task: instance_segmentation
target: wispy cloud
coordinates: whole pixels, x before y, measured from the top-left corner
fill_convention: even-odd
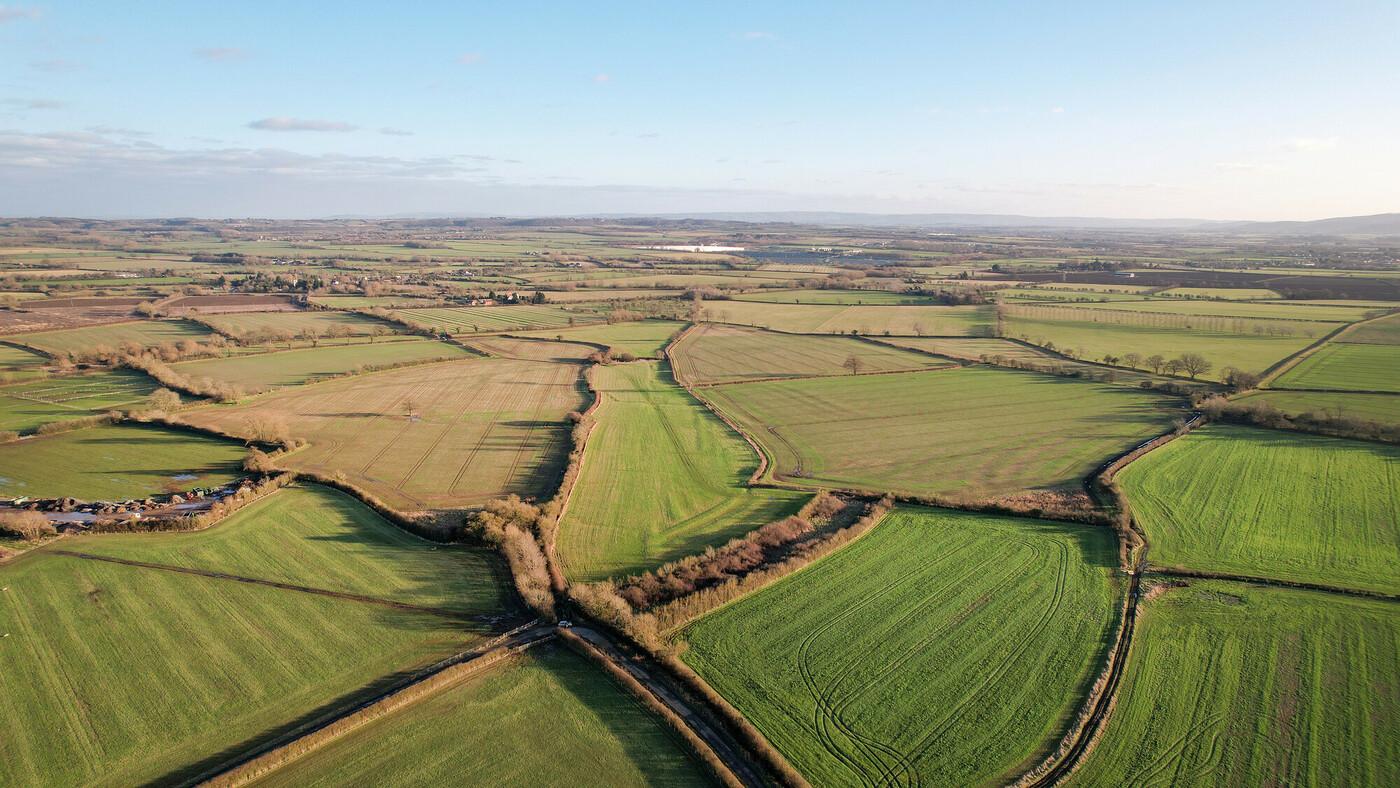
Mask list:
[[[593,78],[594,83],[606,83],[611,81],[610,75],[606,73],[597,73]]]
[[[415,158],[329,154],[313,155],[273,148],[246,148],[232,147],[192,149],[169,148],[144,140],[121,140],[113,129],[108,134],[93,131],[32,134],[14,130],[0,130],[0,173],[6,168],[59,171],[94,178],[116,175],[155,175],[205,178],[226,175],[269,174],[298,177],[343,180],[376,179],[412,179],[433,180],[481,177],[491,167],[512,161],[483,155],[458,155]]]
[[[380,134],[392,136],[413,136],[415,132],[408,130],[401,129],[390,127],[383,127],[378,130]]]
[[[1291,151],[1298,152],[1312,152],[1332,150],[1338,147],[1340,140],[1336,135],[1331,137],[1302,137],[1290,139],[1285,143],[1285,147]]]
[[[250,55],[246,50],[235,47],[209,47],[194,50],[194,56],[201,59],[212,62],[233,62],[247,59]]]
[[[1051,114],[1061,114],[1065,113],[1065,108],[1061,106],[1055,106],[1050,109]]]
[[[0,24],[27,19],[36,19],[40,17],[40,12],[37,8],[12,6],[0,4]]]
[[[347,132],[356,130],[356,126],[344,122],[313,119],[303,119],[281,116],[260,119],[249,123],[247,127],[258,130],[286,132]]]
[[[739,34],[739,38],[750,41],[771,40],[776,38],[776,35],[770,32],[762,31],[747,31]]]
[[[460,55],[456,60],[457,63],[463,65],[472,65],[484,62],[485,56],[478,52],[471,52]]]
[[[64,73],[84,70],[87,66],[76,61],[60,58],[56,58],[31,62],[30,67],[35,70],[50,73]]]
[[[143,131],[119,127],[115,127],[103,125],[88,126],[85,131],[99,135],[142,138],[151,136],[150,132]]]
[[[13,98],[9,99],[0,100],[0,104],[11,107],[29,110],[44,110],[61,109],[67,106],[65,102],[49,99],[36,98],[30,99],[21,99]]]

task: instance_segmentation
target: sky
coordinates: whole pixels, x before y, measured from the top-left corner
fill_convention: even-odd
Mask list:
[[[1400,210],[1400,2],[912,2],[343,2],[52,2],[0,3],[0,216],[159,217],[163,216],[308,218],[342,215],[539,215],[791,210],[1227,219],[1306,219]]]

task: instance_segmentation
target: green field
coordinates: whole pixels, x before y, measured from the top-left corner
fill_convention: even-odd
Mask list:
[[[258,424],[276,424],[311,443],[285,459],[285,466],[332,475],[339,472],[396,508],[417,511],[474,506],[509,493],[538,497],[552,491],[564,462],[567,412],[583,408],[579,365],[507,359],[477,359],[429,364],[338,379],[309,386],[282,389],[236,405],[214,405],[185,413],[187,421],[241,435],[251,433]]]
[[[1400,345],[1400,314],[1394,314],[1356,327],[1347,333],[1342,341],[1349,343],[1360,343]]]
[[[168,342],[173,343],[188,339],[199,341],[207,340],[212,334],[205,326],[182,320],[151,320],[147,321],[135,321],[70,329],[23,334],[9,337],[9,341],[26,345],[51,354],[59,353],[82,354],[102,349],[117,350],[125,343],[132,342],[148,347]]]
[[[262,737],[325,706],[368,691],[396,671],[419,666],[468,647],[483,631],[482,625],[387,606],[247,583],[60,555],[46,547],[0,567],[0,632],[9,633],[0,649],[0,720],[25,720],[0,736],[0,783],[8,785],[66,784],[129,785],[151,781],[180,782],[179,771]],[[165,536],[107,536],[61,541],[55,546],[77,551],[92,546],[118,553],[130,545],[137,556],[182,558],[219,570],[287,570],[308,584],[344,577],[346,582],[413,595],[412,589],[435,578],[451,584],[453,608],[493,611],[502,594],[482,578],[455,579],[456,573],[483,571],[484,560],[460,561],[466,553],[441,549],[436,553],[388,534],[362,506],[345,520],[343,505],[287,521],[282,506],[319,501],[325,493],[289,490],[205,534],[182,535],[163,548]],[[248,543],[219,534],[227,526]]]
[[[600,317],[583,312],[570,312],[551,306],[505,306],[405,309],[392,310],[394,315],[413,324],[447,333],[471,333],[501,331],[521,331],[543,328],[555,328],[599,321]]]
[[[48,422],[77,418],[135,405],[144,406],[146,399],[159,385],[143,373],[127,370],[105,370],[85,374],[48,378],[43,380],[0,387],[0,430],[29,432]]]
[[[459,346],[433,340],[418,341],[361,343],[350,345],[325,345],[313,348],[183,362],[173,367],[179,372],[192,378],[207,378],[240,386],[251,392],[301,384],[352,372],[363,367],[386,366],[434,360],[447,360],[473,357],[470,353]]]
[[[681,633],[690,646],[682,657],[756,725],[814,785],[974,785],[1010,782],[1056,745],[1098,669],[1115,619],[1115,542],[1109,529],[920,508],[897,509],[869,535],[802,571],[699,620]]]
[[[616,351],[631,353],[638,358],[659,358],[662,351],[670,341],[686,324],[682,322],[663,320],[646,320],[637,322],[592,325],[579,328],[528,332],[527,336],[551,338],[560,337],[566,340],[574,340],[605,345]]]
[[[734,301],[705,301],[703,305],[702,319],[710,322],[731,323],[796,333],[832,334],[857,332],[870,335],[920,335],[973,336],[990,334],[992,309],[980,306],[885,306],[783,304]]]
[[[1072,488],[1104,461],[1168,427],[1177,411],[1168,399],[1136,390],[1031,373],[977,367],[956,370],[766,382],[705,388],[702,392],[762,445],[776,464],[771,473],[782,480],[802,484],[922,494],[962,493],[991,497],[1037,488]]]
[[[1279,388],[1400,392],[1400,345],[1332,342],[1319,348],[1272,382],[1272,386]]]
[[[470,548],[432,544],[391,525],[372,510],[346,494],[318,485],[286,488],[244,508],[212,528],[200,532],[122,535],[118,538],[94,538],[71,543],[71,548],[85,553],[225,573],[453,611],[465,617],[498,613],[510,604],[504,592],[510,580],[492,554]]]
[[[1315,339],[1303,335],[1283,336],[1220,333],[1173,328],[1122,325],[1070,320],[1047,320],[1012,317],[1006,321],[1005,335],[1045,346],[1052,345],[1062,351],[1071,351],[1081,358],[1097,360],[1107,355],[1121,357],[1133,351],[1144,357],[1159,355],[1169,359],[1188,353],[1199,353],[1214,365],[1202,379],[1219,380],[1225,368],[1231,366],[1250,372],[1259,372],[1308,346]]]
[[[1288,301],[1248,302],[1194,299],[1153,299],[1099,303],[1078,304],[1063,308],[1103,311],[1125,311],[1149,314],[1170,314],[1197,317],[1220,317],[1275,322],[1280,320],[1305,321],[1302,325],[1323,332],[1337,327],[1316,324],[1331,322],[1342,323],[1360,320],[1375,312],[1371,309],[1337,306],[1322,306]]]
[[[422,305],[423,299],[410,296],[363,296],[329,295],[327,296],[314,296],[310,298],[311,303],[338,309],[368,309],[376,307],[391,308],[407,308]]]
[[[1149,558],[1152,564],[1400,593],[1400,447],[1244,427],[1215,425],[1195,431],[1132,462],[1118,478],[1151,545]]]
[[[124,500],[196,487],[221,485],[242,477],[241,464],[246,452],[241,444],[182,431],[149,426],[119,425],[96,427],[0,445],[0,497],[56,498],[65,496],[90,501]]]
[[[1109,293],[1092,291],[1037,288],[1004,288],[993,291],[998,299],[1018,301],[1075,302],[1136,301],[1145,299],[1143,295],[1132,293]]]
[[[800,290],[765,290],[734,296],[734,300],[778,303],[844,305],[908,305],[931,304],[934,300],[925,296],[879,290],[839,290],[804,289]]]
[[[635,574],[723,542],[795,511],[807,497],[793,492],[745,487],[745,482],[758,463],[751,448],[671,379],[668,368],[652,361],[595,368],[594,382],[601,396],[596,425],[588,440],[581,471],[559,530],[558,554],[569,576],[579,581]]]
[[[984,356],[998,356],[1019,361],[1043,363],[1059,360],[1057,357],[1038,348],[999,338],[893,338],[888,340],[878,340],[891,344],[964,360],[979,360]]]
[[[1313,413],[1323,415],[1393,424],[1400,424],[1400,396],[1389,394],[1370,394],[1339,392],[1293,392],[1270,389],[1253,394],[1241,400],[1248,403],[1267,402],[1289,414]]]
[[[853,358],[859,363],[859,372],[882,372],[923,369],[950,366],[947,362],[922,353],[911,352],[858,339],[845,337],[792,335],[719,324],[700,324],[675,346],[672,353],[677,377],[689,386],[762,379],[852,374],[846,364]]]
[[[708,776],[686,750],[687,745],[624,690],[583,658],[560,646],[546,644],[357,730],[255,783],[259,786],[392,786],[457,785],[488,786],[550,785],[571,786],[605,783],[610,786],[680,785],[705,784]]]
[[[235,336],[265,337],[286,336],[299,336],[309,331],[315,332],[320,336],[326,336],[334,330],[357,335],[367,335],[378,329],[391,332],[399,330],[397,325],[359,314],[329,311],[282,311],[278,312],[245,312],[203,315],[202,319],[222,332]]]
[[[32,351],[0,343],[0,370],[27,371],[39,368],[48,362],[47,357]]]
[[[1070,782],[1076,785],[1292,785],[1379,786],[1400,784],[1400,702],[1395,679],[1400,673],[1400,614],[1395,605],[1316,593],[1221,582],[1192,581],[1189,587],[1171,589],[1144,604],[1115,708],[1100,741]]]

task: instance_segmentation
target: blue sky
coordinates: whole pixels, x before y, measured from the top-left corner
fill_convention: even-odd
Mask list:
[[[1400,210],[1400,3],[1389,2],[1035,3],[242,3],[56,2],[0,5],[0,182],[0,214],[263,216],[424,213],[522,214],[752,210],[852,210],[886,212],[988,212],[1145,217],[1304,218]]]

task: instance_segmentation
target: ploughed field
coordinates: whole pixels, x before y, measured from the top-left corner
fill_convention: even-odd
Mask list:
[[[287,456],[282,462],[288,467],[344,477],[401,510],[423,510],[472,506],[509,493],[536,495],[546,493],[557,481],[566,451],[566,413],[582,408],[581,365],[490,358],[428,364],[345,378],[274,392],[244,404],[208,407],[185,414],[190,423],[240,434],[256,434],[273,428],[307,440],[310,445]]]
[[[779,378],[840,375],[855,372],[885,372],[915,370],[952,366],[949,362],[921,353],[886,346],[858,339],[833,336],[801,336],[716,324],[701,324],[682,337],[670,351],[678,379],[691,386]]]
[[[1364,600],[1329,594],[1217,581],[1195,581],[1149,595],[1139,614],[1132,650],[1114,709],[1099,741],[1069,783],[1075,785],[1396,785],[1400,780],[1400,701],[1395,682],[1400,669],[1400,609],[1392,602]]]
[[[1104,461],[1165,430],[1181,412],[1173,400],[1136,390],[1026,372],[970,367],[964,369],[883,375],[834,377],[719,386],[698,390],[763,446],[773,463],[769,471],[774,478],[803,485],[849,487],[923,495],[958,493],[976,496],[999,496],[1031,489],[1076,487]]]
[[[795,574],[700,619],[681,633],[689,647],[682,657],[735,706],[815,785],[972,785],[1008,781],[1033,766],[1058,744],[1083,696],[1098,673],[1117,616],[1114,537],[1108,529],[920,508],[898,508],[861,539]]]
[[[260,786],[585,785],[603,782],[610,786],[701,785],[709,783],[707,772],[688,754],[687,745],[629,693],[582,657],[558,645],[545,644],[369,724],[255,783]]]
[[[159,780],[184,781],[219,760],[217,754],[262,738],[322,708],[372,691],[388,677],[466,649],[486,631],[485,623],[381,603],[71,555],[92,546],[115,555],[131,549],[132,556],[261,580],[335,586],[386,592],[406,601],[451,597],[453,611],[506,612],[499,571],[484,554],[417,545],[358,503],[329,502],[324,491],[288,490],[237,514],[211,530],[166,541],[170,535],[116,535],[62,540],[0,566],[0,632],[9,632],[0,651],[0,719],[14,721],[0,740],[0,783],[11,785],[56,784],[127,785]],[[420,592],[413,589],[433,583],[445,586]],[[221,535],[228,527],[238,539]]]
[[[592,381],[601,399],[583,457],[581,469],[558,532],[558,552],[566,573],[574,580],[587,581],[640,573],[666,562],[703,551],[797,510],[807,496],[790,491],[746,487],[746,482],[759,461],[747,443],[673,381],[666,365],[654,362],[635,362],[595,368]]]
[[[1238,426],[1214,425],[1193,431],[1130,463],[1117,477],[1151,545],[1149,559],[1155,565],[1346,587],[1400,594],[1400,448],[1389,445]]]
[[[58,498],[69,497],[87,501],[119,501],[199,487],[221,486],[244,476],[240,466],[247,452],[241,444],[192,432],[145,425],[99,426],[0,445],[0,497]]]

